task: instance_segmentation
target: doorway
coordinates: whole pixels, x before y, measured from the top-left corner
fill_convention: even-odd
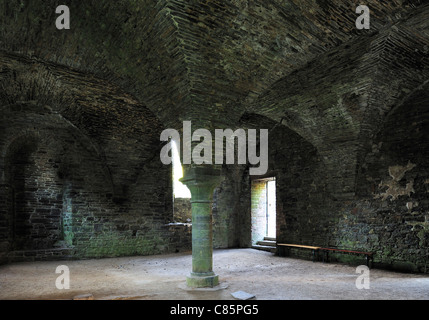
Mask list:
[[[267,220],[266,232],[266,236],[272,238],[276,239],[276,182],[274,179],[266,182],[267,198],[266,220]]]
[[[251,232],[252,246],[275,246],[276,236],[276,182],[274,177],[269,178],[252,180],[251,191]]]

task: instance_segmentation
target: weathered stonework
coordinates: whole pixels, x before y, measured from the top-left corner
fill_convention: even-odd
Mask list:
[[[406,172],[411,170],[416,166],[410,162],[405,166],[393,166],[389,167],[388,171],[391,178],[391,180],[387,182],[383,182],[383,181],[379,184],[379,188],[387,187],[388,189],[383,193],[376,195],[375,198],[382,198],[382,200],[390,199],[392,201],[396,200],[400,196],[406,195],[410,196],[411,194],[415,192],[413,187],[414,181],[412,180],[406,183],[406,187],[402,187],[399,182],[401,181],[403,177]],[[409,206],[407,202],[407,208],[410,209],[412,202]]]
[[[427,29],[428,5],[422,0],[366,1],[371,10],[371,30],[357,30],[355,26],[357,1],[346,2],[338,0],[268,1],[181,1],[177,0],[105,1],[67,1],[72,14],[71,31],[60,31],[55,28],[57,2],[52,0],[9,0],[0,4],[0,262],[53,259],[69,259],[162,253],[190,250],[192,228],[185,215],[174,216],[170,167],[159,162],[160,134],[164,128],[180,129],[184,120],[192,121],[194,128],[243,128],[270,129],[270,176],[275,176],[277,184],[277,241],[303,244],[333,246],[374,251],[376,266],[424,272],[428,261],[429,171],[428,122],[429,34]],[[247,165],[223,165],[224,180],[213,193],[213,246],[217,248],[251,247],[252,207],[251,180]],[[338,260],[359,263],[341,255]]]
[[[190,199],[184,198],[175,198],[174,201],[174,221],[177,222],[186,223],[190,223],[191,221],[192,216],[191,209],[191,204]]]
[[[2,262],[64,258],[77,258],[102,257],[169,252],[178,250],[174,235],[178,231],[164,225],[172,222],[171,179],[171,168],[152,160],[158,157],[160,148],[159,135],[163,128],[157,119],[149,111],[109,84],[94,78],[92,83],[82,74],[61,68],[48,67],[37,61],[33,70],[35,76],[39,69],[43,76],[39,81],[50,81],[62,88],[57,92],[53,89],[48,92],[38,89],[36,78],[19,78],[19,72],[26,72],[24,66],[34,62],[15,56],[3,56],[1,85],[8,89],[1,92],[3,98],[0,139],[1,194],[3,199],[0,210]],[[30,90],[35,90],[32,101],[21,102]],[[75,91],[72,98],[70,92],[81,86],[83,91]],[[63,101],[59,103],[57,94],[61,94]],[[78,110],[84,110],[85,116],[81,117]],[[15,80],[8,79],[13,72]],[[128,113],[122,116],[124,108]]]

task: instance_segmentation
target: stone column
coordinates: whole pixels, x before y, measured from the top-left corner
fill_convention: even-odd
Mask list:
[[[213,167],[191,167],[184,170],[184,177],[180,180],[190,189],[191,195],[192,221],[192,272],[187,278],[187,286],[194,288],[216,287],[219,283],[218,276],[213,273],[213,244],[212,221],[212,213],[213,193],[215,188],[219,185],[223,178],[221,175],[221,170]]]

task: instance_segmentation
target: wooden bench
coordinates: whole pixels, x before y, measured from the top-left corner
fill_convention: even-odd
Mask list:
[[[307,249],[312,250],[312,258],[313,262],[314,262],[320,251],[324,254],[322,259],[324,263],[326,255],[326,262],[329,257],[329,252],[333,252],[349,254],[362,255],[366,256],[366,263],[369,268],[372,267],[373,261],[373,257],[374,253],[372,252],[357,251],[353,250],[344,249],[336,248],[332,248],[313,246],[302,245],[292,244],[287,244],[277,243],[278,249],[283,248],[296,248]],[[282,250],[278,250],[280,256],[286,256],[286,254],[282,254]]]
[[[313,246],[302,245],[292,244],[287,244],[277,243],[277,246],[281,248],[288,248],[288,249],[292,248],[296,248],[307,249],[312,250],[312,259],[314,263],[316,256],[316,252],[317,254],[320,248],[321,247]],[[278,250],[280,256],[282,256],[281,251],[283,250]],[[288,254],[289,256],[289,251]],[[285,256],[284,254],[283,256]]]
[[[318,248],[323,252],[323,262],[325,261],[325,257],[326,255],[326,260],[328,260],[329,254],[329,252],[333,252],[349,254],[362,255],[366,256],[366,263],[368,267],[371,267],[373,263],[373,257],[374,253],[372,252],[357,251],[345,249],[334,248],[330,248],[320,247],[322,248]]]

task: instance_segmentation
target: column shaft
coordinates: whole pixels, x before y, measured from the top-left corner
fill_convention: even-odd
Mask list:
[[[213,244],[212,221],[212,212],[213,194],[214,190],[220,183],[222,179],[220,174],[220,170],[215,170],[212,168],[193,167],[185,171],[184,178],[180,179],[191,190],[192,226],[192,271],[190,275],[187,279],[188,286],[200,288],[207,287],[214,287],[219,283],[218,276],[213,273]]]

